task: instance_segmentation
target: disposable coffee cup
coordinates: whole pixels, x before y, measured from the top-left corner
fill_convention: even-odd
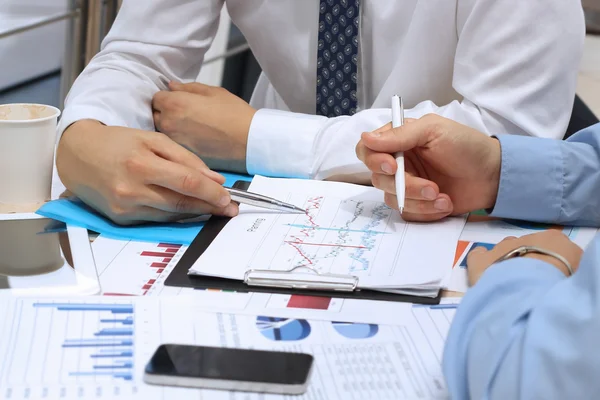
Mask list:
[[[50,200],[57,124],[60,110],[52,106],[37,104],[9,104],[0,106],[0,208],[14,206],[18,209],[43,203]]]

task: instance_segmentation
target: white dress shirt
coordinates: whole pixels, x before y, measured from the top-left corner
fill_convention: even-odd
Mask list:
[[[79,119],[96,119],[106,124],[154,130],[150,101],[157,91],[166,89],[168,80],[192,81],[197,77],[205,54],[216,32],[222,7],[225,3],[232,20],[245,36],[263,71],[250,103],[259,110],[252,121],[248,140],[247,166],[249,173],[273,176],[355,180],[348,176],[367,172],[355,155],[355,146],[362,132],[376,129],[391,120],[390,99],[393,94],[402,95],[408,118],[437,113],[490,134],[507,133],[557,138],[563,136],[570,117],[584,38],[584,20],[579,0],[361,0],[360,45],[358,80],[358,114],[331,118],[315,116],[317,43],[320,0],[124,0],[118,16],[99,53],[76,81],[68,96],[58,133]]]

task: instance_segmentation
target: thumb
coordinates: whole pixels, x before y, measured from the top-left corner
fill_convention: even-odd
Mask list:
[[[431,123],[426,119],[419,119],[406,124],[400,127],[386,130],[384,131],[378,130],[368,133],[363,133],[362,138],[364,145],[368,148],[376,152],[394,153],[401,151],[407,151],[417,147],[423,147],[430,141],[432,129]]]

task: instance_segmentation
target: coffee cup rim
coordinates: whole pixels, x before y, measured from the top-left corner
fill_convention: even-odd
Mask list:
[[[0,124],[8,123],[9,124],[23,124],[35,122],[41,122],[57,118],[61,115],[61,110],[51,105],[36,103],[9,103],[7,104],[0,104],[0,107],[7,106],[39,106],[46,107],[55,112],[51,115],[46,117],[24,120],[6,120],[0,119]]]

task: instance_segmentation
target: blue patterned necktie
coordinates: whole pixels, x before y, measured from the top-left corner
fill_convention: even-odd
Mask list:
[[[352,115],[356,113],[357,103],[357,76],[359,21],[359,0],[321,0],[319,14],[319,27],[317,61],[317,77],[316,114],[331,117],[343,115]]]

